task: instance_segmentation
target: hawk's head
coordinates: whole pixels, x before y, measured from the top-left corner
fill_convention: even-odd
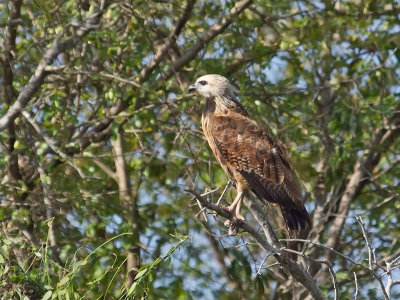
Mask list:
[[[208,74],[201,77],[197,79],[195,83],[189,86],[188,92],[195,92],[207,98],[212,97],[219,97],[224,96],[230,99],[233,95],[233,89],[228,80],[224,77],[220,75],[214,74]]]

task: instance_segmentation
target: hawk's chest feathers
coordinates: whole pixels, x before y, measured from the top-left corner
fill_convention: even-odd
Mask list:
[[[213,99],[206,99],[206,103],[203,110],[202,117],[202,127],[204,134],[213,153],[216,158],[221,166],[224,170],[227,175],[236,185],[238,180],[244,182],[240,184],[244,187],[248,185],[247,184],[244,179],[242,180],[242,176],[231,167],[225,160],[222,154],[216,145],[214,136],[222,133],[217,131],[219,127],[225,127],[229,124],[221,124],[221,122],[227,122],[231,125],[228,118],[217,118],[222,115],[227,116],[229,115],[229,110],[222,110],[217,107]]]

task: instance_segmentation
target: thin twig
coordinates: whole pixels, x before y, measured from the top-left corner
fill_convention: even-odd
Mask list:
[[[226,185],[221,195],[216,203],[216,205],[220,205],[220,203],[226,192],[230,186],[231,185],[231,181],[229,180]]]
[[[201,194],[202,197],[203,195],[203,197],[213,193],[219,190],[219,186],[218,188],[216,188],[210,191],[206,191],[205,193]]]
[[[270,256],[266,256],[260,265],[257,271],[256,275],[261,275],[261,270],[264,264],[267,260],[269,257]]]
[[[364,225],[362,218],[360,216],[356,216],[356,219],[360,226],[362,231],[363,236],[366,242],[366,244],[368,248],[368,258],[369,268],[372,269],[372,264],[376,265],[375,249],[372,247],[369,241]]]
[[[357,300],[358,298],[358,283],[357,279],[356,272],[353,272],[355,284],[355,291],[354,300]]]
[[[205,213],[205,210],[206,208],[202,206],[199,200],[197,198],[196,201],[200,209],[200,211],[194,216],[197,218],[199,214],[203,214],[204,219],[207,224],[208,222],[208,221],[207,217]]]
[[[389,300],[390,299],[386,291],[385,285],[384,285],[380,275],[376,274],[373,269],[371,269],[361,264],[356,262],[349,257],[343,254],[332,248],[325,245],[310,241],[311,240],[299,239],[280,239],[280,241],[295,241],[302,242],[320,247],[325,249],[331,252],[344,258],[351,263],[356,266],[360,267],[368,273],[372,275],[378,282],[380,286],[383,293],[384,297],[385,300]]]

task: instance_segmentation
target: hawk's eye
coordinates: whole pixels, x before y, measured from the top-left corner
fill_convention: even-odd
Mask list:
[[[198,82],[200,83],[198,84],[201,84],[203,86],[207,84],[207,82],[203,80]]]

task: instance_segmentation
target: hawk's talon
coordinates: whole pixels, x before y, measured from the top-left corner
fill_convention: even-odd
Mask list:
[[[232,221],[229,219],[227,219],[224,223],[224,225],[227,227],[229,227],[228,231],[228,235],[232,236],[237,235],[240,224],[241,224],[245,221],[243,217],[242,216],[243,220],[242,219],[238,219],[234,217],[233,216]]]
[[[238,227],[237,227],[233,225],[229,227],[228,234],[230,236],[235,236],[238,232]]]
[[[245,218],[241,215],[239,214],[235,214],[234,217],[234,219],[241,223],[244,222],[245,222]]]
[[[240,207],[240,205],[237,205],[237,203],[234,205],[232,205],[228,207],[221,206],[222,209],[229,213],[232,217],[232,219],[234,219],[238,221],[245,222],[245,218],[239,213]],[[229,221],[228,219],[227,221]]]
[[[225,221],[224,224],[225,226],[229,227],[228,234],[232,236],[237,234],[239,225],[244,222],[245,222],[245,218],[240,214],[240,209],[242,200],[244,195],[243,192],[239,192],[237,196],[233,202],[229,207],[223,207],[223,209],[227,211],[231,216],[231,218]]]
[[[230,212],[229,207],[224,206],[220,206],[222,209],[229,213],[231,213],[231,210]]]
[[[231,222],[228,218],[224,223],[224,226],[229,227],[231,226]]]

